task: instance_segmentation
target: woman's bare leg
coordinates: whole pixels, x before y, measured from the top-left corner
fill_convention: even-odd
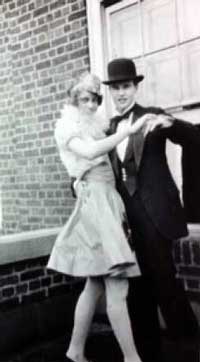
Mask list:
[[[126,300],[128,292],[128,280],[121,278],[113,278],[109,277],[104,279],[106,288],[107,313],[115,335],[121,348],[122,352],[124,356],[124,362],[142,362],[136,350],[135,344],[133,338]]]
[[[85,287],[80,296],[76,306],[74,320],[74,326],[70,343],[67,353],[66,352],[67,357],[71,359],[76,362],[85,362],[87,361],[84,355],[85,349],[85,345],[86,341],[92,321],[98,301],[100,297],[104,291],[103,283],[96,278],[88,278]]]

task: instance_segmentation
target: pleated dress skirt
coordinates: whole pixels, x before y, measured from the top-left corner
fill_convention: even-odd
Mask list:
[[[83,179],[79,181],[76,187],[77,198],[75,208],[70,217],[58,236],[53,247],[47,266],[46,267],[71,276],[88,277],[106,276],[119,277],[132,277],[140,275],[140,271],[133,248],[129,242],[130,235],[127,231],[126,215],[123,202],[119,194],[115,189],[113,173],[109,167],[104,165],[103,167],[96,167],[88,172]]]

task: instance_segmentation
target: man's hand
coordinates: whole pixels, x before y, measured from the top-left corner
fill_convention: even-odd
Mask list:
[[[147,118],[143,128],[144,136],[145,136],[150,132],[154,131],[155,129],[162,128],[167,128],[172,126],[173,122],[173,118],[170,116],[163,114],[156,115],[154,114],[148,114],[149,117]]]
[[[141,131],[141,129],[143,133],[144,132],[148,124],[148,127],[149,131],[153,129],[153,125],[155,124],[155,120],[157,116],[154,114],[149,113],[147,114],[146,114],[137,119],[133,124],[129,126],[130,128],[130,133],[136,133]]]
[[[145,136],[150,132],[158,128],[167,128],[171,126],[173,124],[174,120],[171,116],[164,114],[156,114],[148,113],[137,119],[134,123],[130,125],[130,124],[125,125],[124,130],[128,134],[126,135],[137,133],[141,131],[144,135]]]

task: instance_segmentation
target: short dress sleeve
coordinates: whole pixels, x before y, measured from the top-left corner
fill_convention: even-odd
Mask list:
[[[68,149],[68,145],[71,139],[75,137],[81,137],[81,134],[80,129],[78,126],[78,119],[79,115],[77,109],[76,111],[75,107],[69,106],[65,106],[61,113],[61,117],[57,122],[55,128],[55,139],[60,150]]]

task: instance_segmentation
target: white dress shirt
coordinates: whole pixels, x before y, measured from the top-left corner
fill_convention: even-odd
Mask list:
[[[117,153],[121,161],[125,160],[124,159],[127,146],[128,142],[128,138],[127,136],[124,140],[117,145]],[[123,119],[119,122],[117,127],[117,131],[119,131],[126,127],[128,125],[126,124],[131,124],[132,118],[132,112],[131,112],[128,118],[123,120]],[[130,109],[134,106],[135,102],[135,100],[123,113],[125,114]],[[119,111],[118,113],[117,111],[115,115],[120,115]]]
[[[122,162],[124,159],[126,150],[128,142],[128,137],[127,137],[117,145],[117,152],[120,159]],[[131,124],[132,116],[132,114],[130,114],[128,118],[121,121],[119,123],[117,127],[117,131],[123,130],[129,124]]]

